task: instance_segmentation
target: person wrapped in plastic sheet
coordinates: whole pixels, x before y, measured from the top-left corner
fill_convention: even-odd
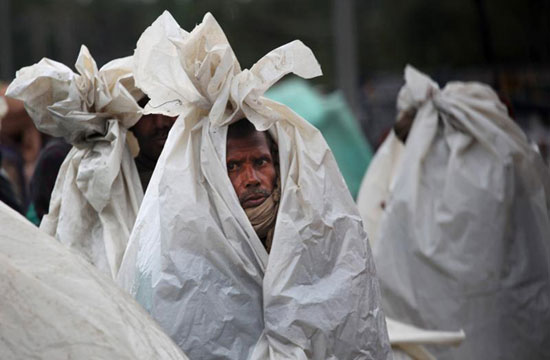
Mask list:
[[[134,85],[131,69],[131,57],[113,60],[98,69],[86,46],[82,46],[76,64],[78,75],[65,65],[45,58],[37,64],[20,69],[7,91],[7,95],[24,101],[26,109],[39,130],[54,137],[62,137],[73,146],[62,163],[51,197],[48,214],[43,217],[40,228],[66,245],[83,253],[95,266],[114,277],[117,273],[133,225],[143,196],[143,192],[135,163],[126,140],[129,128],[135,125],[142,116],[141,109],[136,100],[144,96]]]
[[[166,11],[140,36],[134,57],[134,74],[137,84],[151,99],[145,111],[178,116],[152,177],[135,225],[119,274],[119,283],[141,303],[191,358],[248,359],[391,359],[391,354],[373,261],[359,214],[331,153],[320,132],[285,106],[262,96],[269,87],[289,72],[308,79],[320,75],[320,68],[311,51],[297,40],[268,53],[249,70],[242,70],[222,30],[209,13],[191,33],[183,30]],[[252,195],[241,191],[248,178],[256,176],[258,192]]]
[[[467,338],[460,347],[433,350],[438,359],[550,359],[550,251],[550,174],[540,155],[530,147],[525,135],[509,116],[505,107],[490,87],[477,83],[451,82],[442,89],[428,77],[411,67],[405,69],[405,83],[398,96],[398,124],[375,156],[366,175],[358,199],[358,204],[373,242],[373,252],[381,284],[383,308],[390,317],[424,328],[442,330],[464,329]]]

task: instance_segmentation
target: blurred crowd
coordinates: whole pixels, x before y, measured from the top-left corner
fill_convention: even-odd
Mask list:
[[[3,119],[0,134],[0,151],[2,162],[2,175],[3,179],[2,200],[22,214],[26,215],[34,223],[38,225],[42,217],[47,211],[51,194],[59,168],[70,148],[68,144],[61,139],[52,137],[39,132],[27,112],[22,101],[4,97],[8,84],[3,84],[0,93],[7,104],[7,112]]]

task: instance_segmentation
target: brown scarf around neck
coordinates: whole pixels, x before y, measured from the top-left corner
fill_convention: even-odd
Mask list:
[[[263,243],[268,253],[269,253],[271,248],[277,215],[280,198],[280,180],[278,179],[271,195],[261,204],[255,207],[245,209],[245,212],[258,236]]]

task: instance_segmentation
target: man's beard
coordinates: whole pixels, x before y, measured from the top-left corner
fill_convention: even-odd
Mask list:
[[[277,181],[271,193],[263,189],[256,188],[248,191],[255,195],[260,194],[265,196],[264,200],[260,205],[253,207],[244,209],[246,214],[250,221],[256,233],[264,245],[268,253],[270,252],[274,233],[280,198],[280,182],[277,176]],[[242,198],[246,199],[245,195],[243,194]]]

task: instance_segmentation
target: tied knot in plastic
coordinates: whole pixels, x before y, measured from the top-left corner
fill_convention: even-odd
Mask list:
[[[204,112],[213,128],[226,126],[244,117],[248,118],[259,130],[265,130],[282,118],[268,103],[262,94],[286,74],[293,73],[305,79],[321,75],[320,67],[311,50],[299,41],[294,41],[268,53],[249,69],[242,70],[238,61],[223,31],[212,15],[207,13],[201,23],[188,33],[181,28],[169,13],[165,12],[145,31],[138,42],[135,58],[135,74],[137,83],[151,98],[151,105],[146,108],[146,112],[162,113],[173,116],[191,111]],[[174,103],[174,99],[178,99],[180,104]],[[150,71],[152,65],[157,71]]]
[[[405,84],[401,89],[398,95],[397,102],[397,109],[399,113],[410,111],[416,111],[425,104],[433,101],[437,102],[441,96],[441,92],[439,86],[427,76],[408,64],[405,70]]]
[[[142,94],[134,86],[131,70],[131,58],[115,59],[99,69],[87,48],[83,44],[75,65],[77,73],[61,63],[44,58],[38,63],[18,71],[15,79],[8,88],[7,95],[23,101],[28,112],[38,129],[43,132],[56,137],[64,137],[68,142],[81,148],[86,147],[86,143],[92,143],[103,139],[108,132],[108,121],[114,119],[127,129],[135,124],[141,116],[141,109],[135,100]]]

